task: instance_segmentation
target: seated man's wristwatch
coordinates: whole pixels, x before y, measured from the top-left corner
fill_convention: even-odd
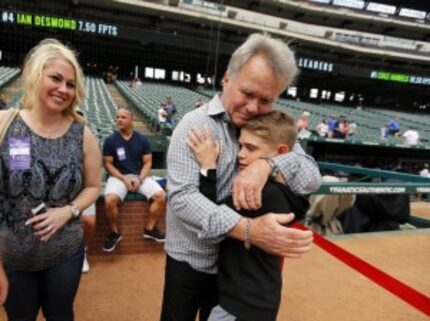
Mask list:
[[[72,218],[75,218],[76,219],[80,217],[81,213],[81,212],[77,206],[76,206],[72,201],[69,205],[71,209]]]

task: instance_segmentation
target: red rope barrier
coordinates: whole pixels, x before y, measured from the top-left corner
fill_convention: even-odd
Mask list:
[[[369,279],[417,309],[430,317],[430,298],[375,267],[356,256],[350,253],[316,233],[313,233],[314,239],[314,243],[321,248],[342,262],[349,266]],[[296,223],[291,226],[303,230],[309,230],[300,223]]]

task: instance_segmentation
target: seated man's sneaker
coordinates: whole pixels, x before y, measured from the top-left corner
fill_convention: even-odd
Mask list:
[[[113,232],[111,232],[104,243],[102,250],[106,252],[112,252],[115,248],[118,243],[122,240],[122,238],[121,234]]]
[[[158,242],[165,242],[165,235],[160,232],[156,226],[154,226],[154,227],[152,230],[144,229],[143,237],[148,239],[152,239]]]

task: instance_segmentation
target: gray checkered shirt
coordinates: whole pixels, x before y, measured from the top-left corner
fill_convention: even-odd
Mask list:
[[[199,166],[192,151],[186,146],[186,137],[192,127],[203,129],[203,124],[208,124],[211,129],[212,137],[220,141],[221,151],[217,166],[217,196],[219,201],[229,195],[231,191],[233,178],[238,169],[236,161],[239,149],[237,135],[237,130],[231,122],[217,94],[210,102],[201,107],[186,114],[175,129],[171,139],[167,157],[168,177],[168,200],[166,240],[165,249],[168,255],[179,261],[184,261],[191,265],[195,270],[207,273],[216,273],[219,243],[232,228],[237,224],[241,217],[238,213],[224,205],[216,205],[199,192]],[[299,194],[307,194],[315,190],[319,187],[321,179],[318,168],[313,158],[305,154],[300,145],[296,144],[291,153],[276,156],[274,160],[290,187]]]

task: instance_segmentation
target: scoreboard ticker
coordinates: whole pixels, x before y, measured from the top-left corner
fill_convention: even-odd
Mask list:
[[[373,70],[370,74],[370,78],[372,79],[376,79],[380,80],[397,82],[409,84],[426,85],[430,85],[430,77],[421,76],[390,72],[386,71],[377,70]]]
[[[25,26],[32,26],[41,28],[66,30],[74,32],[82,32],[105,36],[117,37],[119,34],[119,28],[115,25],[83,20],[70,17],[60,17],[51,15],[47,15],[27,13],[8,11],[1,11],[1,22],[5,24],[11,24]]]
[[[156,37],[152,37],[151,31],[129,26],[119,26],[115,24],[98,22],[71,17],[63,17],[54,15],[29,13],[0,9],[0,23],[5,25],[28,26],[45,29],[56,30],[62,30],[74,33],[88,33],[96,36],[120,38],[131,40],[141,41],[151,39],[155,41],[163,41],[159,33]],[[430,86],[430,77],[421,75],[406,74],[381,70],[374,70],[367,68],[358,68],[330,61],[325,61],[307,57],[300,57],[298,60],[298,66],[303,69],[349,76],[361,78],[366,78],[408,84]],[[169,39],[164,39],[164,41],[169,41]]]

